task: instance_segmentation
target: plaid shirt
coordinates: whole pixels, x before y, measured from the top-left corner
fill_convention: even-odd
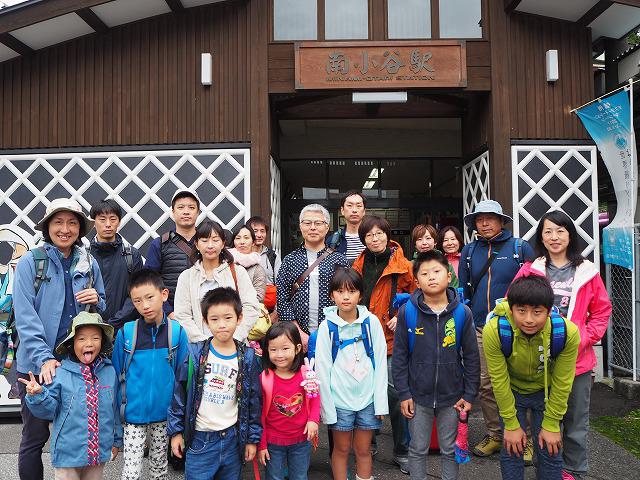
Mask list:
[[[309,315],[309,300],[310,280],[309,275],[304,281],[297,292],[292,296],[294,282],[308,269],[307,251],[303,244],[284,258],[280,267],[276,282],[277,290],[277,310],[280,320],[290,321],[297,320],[301,328],[308,333]],[[325,319],[323,309],[333,303],[329,297],[329,284],[337,264],[348,268],[350,264],[343,254],[334,251],[318,265],[319,273],[319,302],[318,325]],[[322,255],[326,249],[322,249],[317,255]]]

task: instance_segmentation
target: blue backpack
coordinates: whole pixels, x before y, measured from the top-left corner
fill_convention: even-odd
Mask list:
[[[339,350],[349,345],[362,341],[367,355],[370,359],[375,370],[375,362],[373,344],[371,339],[370,324],[370,319],[368,316],[361,324],[361,334],[353,338],[345,340],[340,339],[338,325],[327,319],[330,339],[332,347],[332,361],[335,362]],[[311,333],[308,343],[307,357],[310,359],[315,358],[315,353],[317,337],[317,330]]]
[[[564,348],[566,343],[567,331],[565,320],[560,314],[557,308],[553,306],[549,314],[552,328],[550,346],[550,355],[553,360],[561,353]],[[501,348],[503,355],[508,358],[512,354],[513,346],[513,330],[507,318],[503,316],[499,316],[497,325]]]
[[[418,310],[414,304],[410,301],[406,301],[405,306],[405,319],[408,335],[408,342],[409,354],[412,354],[414,348],[416,333],[418,313]],[[457,352],[460,353],[461,345],[460,340],[464,327],[466,315],[464,305],[461,301],[453,311],[453,315],[456,335],[455,342]]]

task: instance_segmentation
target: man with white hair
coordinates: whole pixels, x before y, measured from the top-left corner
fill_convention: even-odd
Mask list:
[[[301,246],[286,256],[282,262],[277,278],[277,312],[281,321],[297,321],[300,328],[308,334],[318,329],[319,324],[324,320],[323,308],[332,304],[329,295],[329,284],[336,265],[349,267],[349,262],[345,256],[325,246],[325,238],[328,232],[330,219],[329,213],[322,205],[312,204],[304,207],[300,214],[300,228],[304,241]]]

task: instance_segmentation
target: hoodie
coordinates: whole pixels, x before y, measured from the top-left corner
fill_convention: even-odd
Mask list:
[[[414,348],[411,354],[408,348],[408,333],[405,316],[406,305],[402,306],[399,311],[393,349],[393,367],[392,374],[396,390],[401,401],[411,398],[420,405],[434,408],[452,406],[461,398],[473,404],[477,394],[480,381],[480,360],[472,315],[469,308],[465,306],[465,320],[463,332],[456,332],[453,312],[460,302],[453,287],[446,291],[449,303],[443,312],[436,314],[425,304],[423,292],[419,289],[414,292],[409,300],[418,310]],[[451,337],[453,332],[454,343],[445,340]],[[455,345],[461,345],[460,353]]]
[[[267,278],[265,271],[260,262],[261,258],[257,252],[253,252],[246,254],[240,252],[234,248],[227,249],[234,258],[235,263],[244,267],[256,291],[258,302],[262,303],[264,300],[266,290]]]
[[[567,318],[577,325],[580,333],[580,344],[576,366],[576,376],[592,370],[597,365],[597,359],[593,346],[600,341],[606,331],[612,310],[612,306],[605,287],[598,271],[593,263],[585,259],[576,269],[568,311]],[[540,257],[533,262],[524,264],[515,278],[532,274],[546,276],[546,257]]]
[[[512,390],[521,394],[528,395],[543,390],[545,395],[545,410],[541,427],[550,432],[559,432],[561,422],[567,409],[567,401],[572,388],[580,337],[577,326],[565,319],[567,331],[565,347],[555,360],[550,358],[550,345],[551,323],[549,317],[541,331],[529,337],[519,330],[514,321],[507,300],[503,300],[495,306],[493,317],[489,318],[483,330],[483,343],[487,366],[499,411],[507,430],[515,430],[521,427],[516,416],[515,400]],[[513,332],[513,352],[508,358],[502,353],[498,331],[498,320],[500,316],[506,317],[511,325]]]
[[[520,268],[520,264],[535,259],[535,254],[531,246],[525,241],[521,239],[521,246],[518,250],[522,252],[523,259],[515,259],[515,238],[510,231],[503,229],[499,234],[490,240],[480,237],[474,242],[465,245],[462,251],[458,269],[459,283],[464,289],[464,298],[470,300],[469,305],[472,311],[476,328],[480,329],[484,326],[487,315],[494,307],[496,300],[505,297],[508,288]],[[478,281],[478,277],[488,259],[496,250],[499,252],[489,269],[480,280],[473,296],[469,283]],[[468,262],[471,266],[471,272],[468,265]]]
[[[331,341],[327,322],[321,323],[318,330],[315,359],[318,378],[320,383],[321,415],[324,423],[330,425],[337,422],[336,408],[359,412],[373,402],[376,416],[389,414],[387,395],[387,348],[384,333],[378,319],[363,306],[358,306],[358,318],[350,324],[338,316],[337,306],[324,307],[325,319],[338,325],[339,338],[345,340],[354,338],[362,333],[362,322],[369,316],[371,340],[374,351],[375,369],[365,351],[363,342],[358,342],[339,350],[334,363],[332,359]],[[367,372],[359,382],[349,371],[349,366],[358,362]]]

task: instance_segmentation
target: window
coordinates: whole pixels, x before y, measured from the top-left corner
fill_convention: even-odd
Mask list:
[[[368,30],[368,0],[325,0],[325,40],[355,39],[368,39],[369,35]]]
[[[317,33],[317,0],[274,0],[273,4],[274,8],[273,12],[274,18],[274,40],[278,41],[295,40],[316,40],[318,36]]]
[[[388,0],[388,39],[423,39],[431,38],[431,0]]]
[[[482,38],[483,34],[480,24],[482,17],[482,0],[439,0],[439,12],[440,38]]]

